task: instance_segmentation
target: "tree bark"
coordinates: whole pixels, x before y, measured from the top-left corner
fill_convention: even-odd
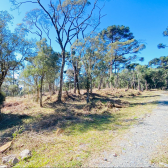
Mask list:
[[[102,78],[101,76],[98,88],[99,91],[101,88],[102,82]]]
[[[62,53],[62,62],[60,76],[60,87],[58,95],[58,101],[61,102],[62,95],[63,81],[63,74],[65,63],[65,50],[63,50]]]
[[[147,81],[145,80],[146,92],[148,90]]]
[[[110,88],[112,89],[113,88],[112,81],[111,80],[113,75],[112,70],[112,66],[113,60],[111,60],[110,71]]]
[[[37,79],[35,79],[36,86],[36,90],[37,94],[36,92],[37,96],[36,94],[36,100],[34,101],[38,102],[39,98],[39,87],[37,81]]]
[[[140,84],[140,80],[138,76],[138,90],[141,91]]]
[[[53,84],[49,83],[49,88],[50,98],[50,100],[53,93],[52,90],[52,85]]]
[[[90,93],[92,93],[92,78],[90,74]]]
[[[77,74],[76,70],[76,66],[74,65],[73,64],[74,74],[74,94],[76,94],[76,85],[77,81],[76,76],[77,78],[76,72]]]
[[[90,89],[89,84],[89,76],[87,74],[87,99],[86,100],[88,104],[89,102],[89,87]]]
[[[40,107],[44,107],[42,105],[42,90],[43,80],[44,76],[41,77],[40,92]]]
[[[77,75],[77,77],[76,77],[76,83],[77,83],[78,94],[80,95],[80,87],[79,87],[78,75]],[[78,73],[77,73],[78,74]]]

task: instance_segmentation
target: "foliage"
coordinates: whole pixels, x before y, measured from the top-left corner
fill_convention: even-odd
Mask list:
[[[33,45],[32,41],[29,41],[25,40],[24,35],[26,34],[24,34],[17,29],[16,28],[13,34],[10,30],[9,31],[8,25],[12,20],[12,16],[5,11],[0,11],[0,63],[1,61],[0,68],[0,89],[1,87],[7,74],[10,70],[14,70],[16,67],[20,66],[22,61],[23,61],[26,56],[28,57],[32,52],[31,47],[32,49]],[[18,53],[20,56],[20,58],[17,57]]]

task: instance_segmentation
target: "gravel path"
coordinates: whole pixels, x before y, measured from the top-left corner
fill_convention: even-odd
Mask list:
[[[119,142],[117,150],[118,149],[120,149],[120,153],[116,158],[114,155],[115,151],[108,152],[104,152],[102,153],[102,157],[98,158],[93,161],[93,159],[91,165],[97,167],[155,167],[155,165],[152,165],[150,161],[151,159],[151,155],[156,149],[158,145],[162,144],[162,140],[167,137],[168,137],[168,96],[164,94],[162,94],[159,103],[158,107],[150,114],[146,116],[143,120],[139,122],[139,124],[132,127],[128,133],[124,135],[123,139]]]

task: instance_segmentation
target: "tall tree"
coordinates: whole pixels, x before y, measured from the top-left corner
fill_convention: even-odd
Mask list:
[[[108,63],[109,68],[110,78],[113,78],[113,67],[117,60],[118,64],[120,60],[122,62],[126,60],[125,59],[124,55],[134,53],[135,55],[139,51],[145,48],[145,45],[143,44],[140,45],[138,41],[134,39],[133,33],[131,33],[129,27],[126,27],[122,25],[120,26],[113,25],[108,27],[102,31],[101,30],[100,35],[105,42],[109,48],[109,53],[105,56],[107,57],[106,59]],[[130,60],[135,57],[131,57],[127,60],[131,61]],[[124,45],[124,42],[128,42],[128,43]],[[112,81],[111,83],[111,88],[112,86]],[[119,43],[121,44],[118,44]]]
[[[31,48],[35,47],[34,46],[32,42],[30,41],[25,40],[24,35],[26,35],[16,29],[15,28],[15,32],[13,34],[8,28],[8,23],[10,23],[12,19],[12,17],[8,12],[4,11],[0,11],[0,90],[3,83],[8,72],[8,71],[13,70],[24,60],[24,58],[29,56],[32,52]],[[21,56],[17,57],[18,53]]]
[[[93,4],[86,0],[68,0],[53,2],[52,0],[48,1],[48,6],[47,6],[40,0],[33,0],[29,1],[23,0],[10,0],[14,6],[15,8],[19,8],[21,5],[29,3],[37,4],[43,11],[46,14],[42,16],[47,19],[45,20],[50,20],[50,21],[56,32],[55,34],[56,40],[56,41],[59,45],[62,51],[62,62],[60,76],[60,87],[58,95],[58,101],[61,101],[62,92],[63,78],[63,74],[65,63],[66,54],[65,53],[67,45],[76,37],[78,38],[79,34],[80,34],[84,35],[84,31],[90,26],[94,27],[95,28],[99,25],[101,16],[101,12],[102,8],[98,7],[97,4],[98,0],[95,0]],[[96,22],[92,22],[91,19],[92,16],[94,11],[98,12],[99,16],[98,17],[98,21]],[[89,5],[90,12],[86,11]],[[97,7],[98,11],[96,9]]]
[[[32,77],[36,77],[35,80],[37,87],[39,87],[40,93],[40,107],[42,107],[42,89],[44,78],[47,76],[49,79],[48,74],[50,77],[51,73],[52,73],[56,74],[58,70],[59,66],[58,65],[59,53],[54,52],[52,48],[51,47],[47,45],[47,41],[45,38],[37,42],[37,48],[38,54],[33,59],[32,57],[31,65],[28,65],[26,69],[24,71],[25,77],[32,76]]]

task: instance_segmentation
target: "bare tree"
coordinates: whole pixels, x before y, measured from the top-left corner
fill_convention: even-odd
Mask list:
[[[40,0],[32,0],[28,1],[24,0],[10,0],[14,6],[15,9],[20,7],[22,5],[28,3],[32,3],[36,4],[44,11],[45,15],[44,14],[45,19],[50,21],[54,28],[56,32],[56,41],[59,45],[61,49],[62,53],[62,60],[60,76],[60,89],[58,95],[58,101],[61,101],[62,93],[63,78],[63,74],[65,63],[66,54],[65,53],[68,42],[69,44],[75,37],[77,38],[81,35],[85,36],[84,35],[85,30],[89,27],[92,27],[94,30],[100,24],[100,20],[103,16],[101,15],[101,11],[103,7],[101,9],[98,5],[98,0],[95,0],[93,4],[86,0],[65,0],[63,1],[59,0],[55,3],[54,1],[50,0],[48,0],[48,6],[43,5],[45,4]],[[92,14],[93,16],[94,12],[98,12],[98,18],[96,22],[92,18]],[[90,12],[86,11],[87,7],[88,8]]]

